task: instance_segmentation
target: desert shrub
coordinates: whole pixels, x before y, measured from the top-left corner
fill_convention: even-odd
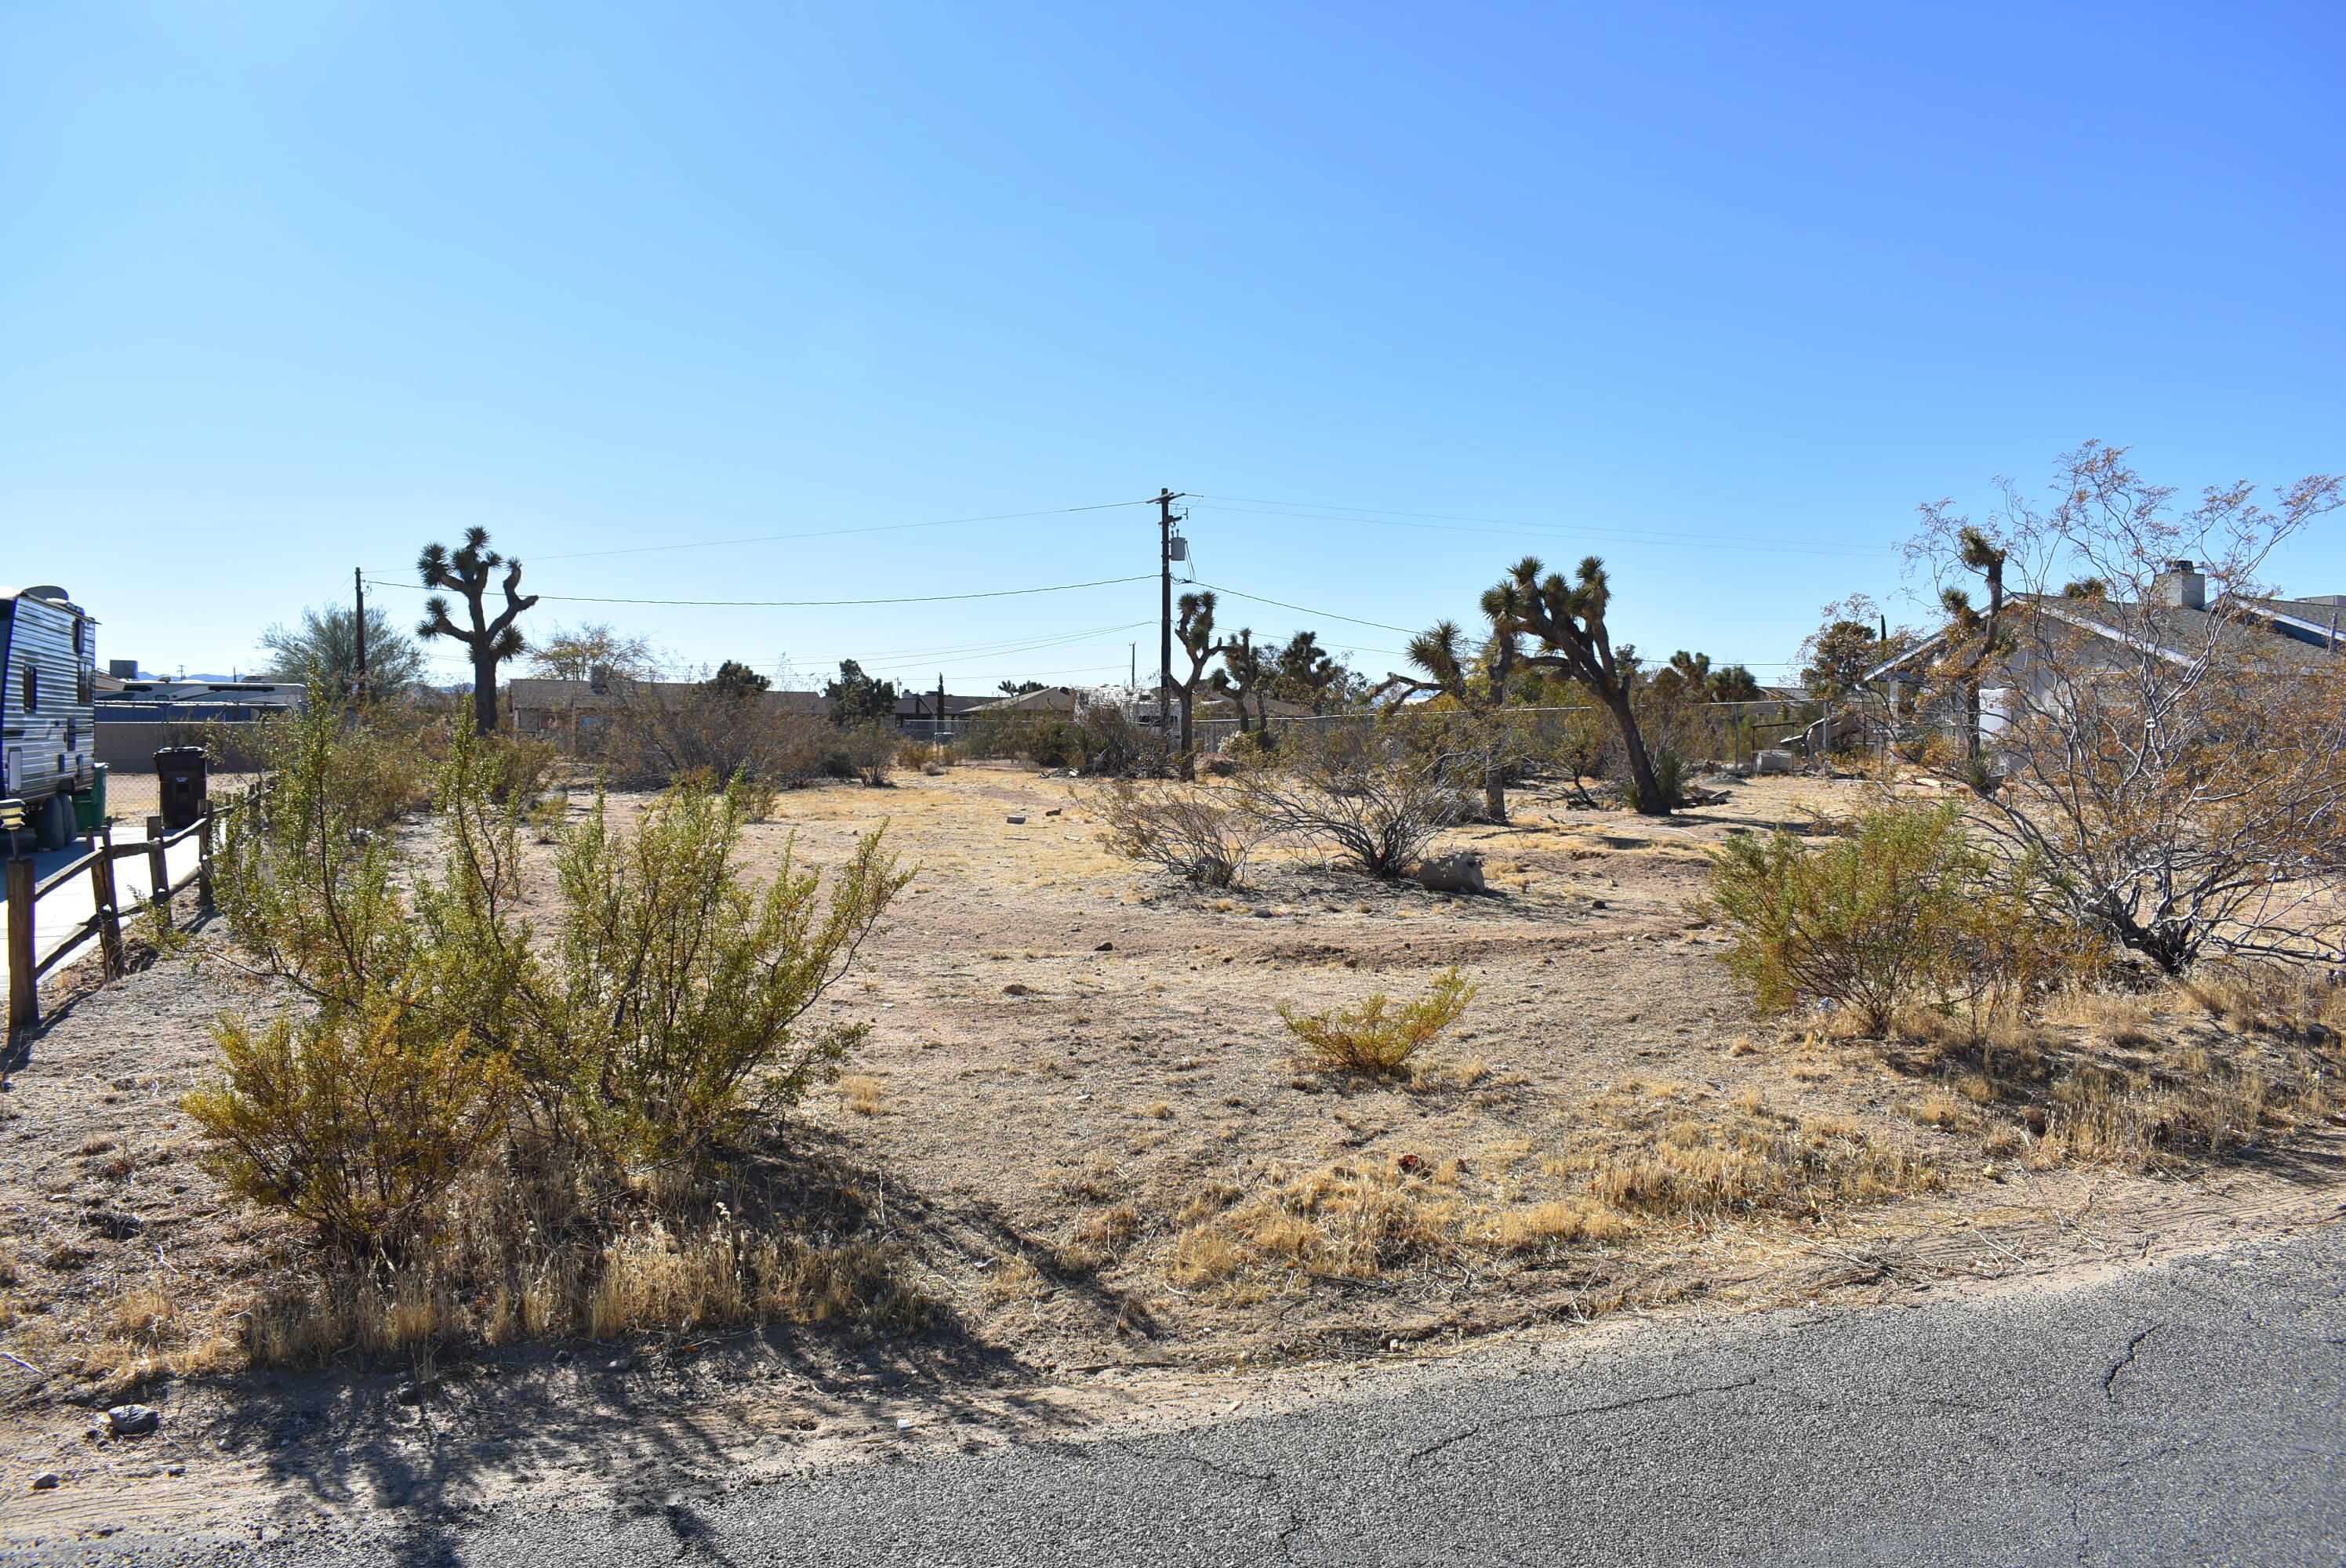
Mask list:
[[[1788,1009],[1804,999],[1823,999],[1852,1009],[1861,1030],[1877,1033],[1901,1006],[1970,983],[1972,968],[1994,954],[1983,934],[1981,898],[1994,884],[1992,865],[1968,841],[1957,806],[1933,809],[1891,809],[1863,813],[1832,843],[1813,850],[1789,833],[1732,839],[1715,854],[1710,905],[1734,935],[1725,961],[1766,1012]],[[2010,920],[2030,917],[2025,905],[2002,901],[1994,912]]]
[[[1336,848],[1373,878],[1391,879],[1407,872],[1441,830],[1467,817],[1473,799],[1451,775],[1442,758],[1412,750],[1397,735],[1386,733],[1363,742],[1352,736],[1291,738],[1285,765],[1242,771],[1239,777],[1243,808],[1270,833],[1288,832]]]
[[[1651,758],[1651,765],[1663,807],[1674,811],[1685,805],[1686,761],[1678,752],[1668,749],[1656,749]],[[1647,810],[1636,779],[1624,770],[1623,798],[1629,809],[1641,812]]]
[[[1238,884],[1249,856],[1265,834],[1261,825],[1229,792],[1167,783],[1138,784],[1117,778],[1093,796],[1093,804],[1105,823],[1101,841],[1115,853],[1161,868],[1205,886],[1226,888]]]
[[[500,730],[479,738],[485,780],[495,800],[532,804],[544,792],[560,757],[559,748],[551,741]]]
[[[221,860],[220,898],[240,943],[315,1000],[327,1022],[374,1016],[385,998],[402,999],[403,1039],[423,1044],[466,1036],[477,1055],[510,1065],[529,1132],[565,1156],[616,1172],[644,1162],[695,1161],[818,1082],[856,1038],[853,1031],[799,1030],[800,1017],[838,979],[906,879],[871,834],[820,897],[818,873],[797,869],[786,846],[778,872],[760,889],[735,865],[749,786],[717,792],[692,781],[661,796],[625,832],[613,830],[600,796],[582,820],[556,829],[559,938],[541,943],[522,916],[524,810],[495,797],[500,759],[460,733],[434,791],[443,816],[440,868],[401,887],[388,842],[352,839],[322,786],[336,758],[331,737],[294,757],[264,825],[235,829]]]
[[[584,1140],[617,1166],[696,1158],[805,1095],[863,1034],[862,1026],[800,1029],[801,1018],[841,976],[909,874],[897,871],[877,832],[865,836],[823,900],[818,872],[798,871],[788,845],[773,878],[759,889],[733,863],[743,814],[738,796],[682,789],[660,798],[627,834],[612,832],[601,799],[568,834],[558,854],[558,885],[566,919],[550,961],[508,993],[510,1052],[546,1127]]]
[[[1277,750],[1276,738],[1267,730],[1242,730],[1228,736],[1219,746],[1219,756],[1240,768],[1262,766],[1270,761]]]
[[[697,771],[719,779],[747,778],[779,787],[796,787],[821,778],[827,769],[837,731],[823,717],[786,708],[787,695],[714,683],[664,684],[622,682],[614,685],[618,708],[596,738],[593,751],[613,782],[630,787],[663,787]]]
[[[231,738],[219,736],[221,726],[192,738],[216,758],[229,756],[231,746],[252,769],[277,776],[311,765],[316,796],[305,808],[331,815],[347,832],[381,833],[428,803],[435,760],[447,748],[444,724],[402,708],[349,708],[312,693],[307,706],[287,716],[236,728],[241,733]],[[331,755],[333,766],[321,771],[313,765],[319,755]]]
[[[215,867],[216,899],[234,937],[274,972],[317,995],[356,1005],[367,991],[363,976],[400,969],[413,937],[393,880],[393,844],[382,830],[391,802],[408,799],[408,763],[395,774],[381,763],[387,748],[379,734],[345,726],[338,713],[321,704],[268,726],[267,749],[275,785],[260,809],[230,816]],[[416,799],[428,794],[428,785],[417,775],[413,785]],[[395,776],[401,781],[396,794],[384,791],[382,780]]]
[[[1077,766],[1084,752],[1076,728],[1069,717],[1047,712],[1016,712],[973,718],[960,743],[967,757],[1023,759],[1046,769]]]
[[[888,768],[898,760],[899,748],[904,744],[897,728],[884,720],[872,719],[840,728],[831,739],[830,754],[835,767],[848,777],[852,777],[868,787],[884,787],[888,782]]]
[[[396,1260],[428,1237],[440,1201],[501,1135],[510,1077],[501,1062],[472,1052],[465,1035],[436,1036],[415,1029],[406,1008],[387,998],[360,1013],[332,1011],[297,1023],[283,1017],[257,1032],[237,1019],[223,1020],[215,1030],[225,1068],[219,1083],[189,1095],[182,1105],[210,1144],[204,1162],[237,1195],[292,1213],[309,1223],[326,1245],[353,1257]]]
[[[1162,775],[1171,770],[1168,737],[1155,728],[1139,724],[1117,707],[1102,704],[1086,708],[1077,721],[1076,739],[1081,769],[1087,773],[1113,776],[1138,774]]]
[[[1436,977],[1425,996],[1397,1005],[1381,992],[1350,1007],[1301,1015],[1282,1002],[1276,1008],[1286,1027],[1302,1043],[1308,1065],[1383,1077],[1405,1073],[1415,1053],[1461,1016],[1477,991],[1454,965]]]

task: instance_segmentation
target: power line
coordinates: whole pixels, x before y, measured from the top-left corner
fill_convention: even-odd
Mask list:
[[[898,524],[874,525],[688,543],[532,556],[532,560],[541,562],[704,548],[917,529],[1068,514],[1150,504],[1145,500],[1095,504],[1014,514],[992,514]]]
[[[1199,583],[1199,586],[1234,597],[1296,611],[1303,614],[1397,632],[1414,636],[1422,628],[1410,628],[1375,622],[1247,594],[1209,584]]]
[[[1578,538],[1606,542],[1697,543],[1769,554],[1862,555],[1892,547],[1805,541],[1761,542],[1736,536],[1630,528],[1617,524],[1566,525],[1545,528],[1512,521],[1452,514],[1413,513],[1333,504],[1215,496],[1193,492],[1192,499],[1216,510],[1332,523],[1352,523],[1455,533],[1479,533],[1564,541]],[[1299,507],[1306,510],[1264,510]]]
[[[1151,574],[1073,584],[947,595],[854,599],[795,601],[736,601],[662,599],[547,595],[536,596],[544,601],[557,602],[688,607],[845,607],[984,599],[1068,591],[1152,580],[1158,574]],[[372,585],[429,592],[433,590],[411,584],[367,579]]]

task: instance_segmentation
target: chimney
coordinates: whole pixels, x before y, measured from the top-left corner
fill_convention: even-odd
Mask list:
[[[2206,602],[2206,579],[2190,560],[2174,560],[2168,563],[2168,569],[2157,575],[2152,581],[2152,597],[2154,602],[2166,607],[2204,610]]]
[[[598,664],[589,666],[589,686],[592,693],[600,696],[607,693],[612,673],[609,666]]]

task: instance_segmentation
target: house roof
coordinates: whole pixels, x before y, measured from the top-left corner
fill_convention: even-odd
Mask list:
[[[615,676],[599,693],[588,680],[540,677],[516,677],[509,683],[508,696],[515,708],[597,709],[615,706],[628,690],[656,697],[692,690],[700,683],[634,680]],[[759,694],[761,703],[785,712],[822,713],[828,705],[820,692],[769,690]]]
[[[2177,662],[2197,657],[2211,642],[2249,659],[2279,668],[2308,668],[2319,664],[2338,650],[2329,616],[2338,615],[2341,630],[2346,628],[2346,606],[2316,600],[2253,600],[2244,609],[2219,613],[2188,607],[2031,594],[2014,596],[2010,606],[2041,615],[2057,623]],[[1920,666],[1944,646],[1949,633],[1944,628],[1864,673],[1868,684],[1897,671]]]
[[[1037,690],[980,702],[964,711],[974,714],[996,714],[1039,711],[1072,712],[1076,700],[1074,688],[1064,687],[1046,687]]]
[[[898,697],[895,711],[900,718],[930,718],[934,716],[938,695],[933,691],[911,691]],[[964,696],[947,693],[944,698],[944,712],[949,717],[990,705],[998,699],[983,696]]]

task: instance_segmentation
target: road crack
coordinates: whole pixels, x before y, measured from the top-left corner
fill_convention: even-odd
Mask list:
[[[1453,1446],[1498,1428],[1513,1428],[1662,1404],[1707,1393],[1728,1391],[1755,1386],[1761,1380],[1756,1375],[1716,1385],[1705,1385],[1628,1400],[1501,1421],[1482,1423],[1454,1433],[1407,1455],[1402,1462],[1406,1467]]]
[[[2108,1402],[2115,1404],[2118,1400],[2114,1385],[2120,1373],[2135,1362],[2137,1351],[2144,1342],[2165,1325],[2163,1321],[2154,1324],[2137,1334],[2129,1340],[2122,1356],[2109,1367],[2102,1381],[2102,1386]]]

